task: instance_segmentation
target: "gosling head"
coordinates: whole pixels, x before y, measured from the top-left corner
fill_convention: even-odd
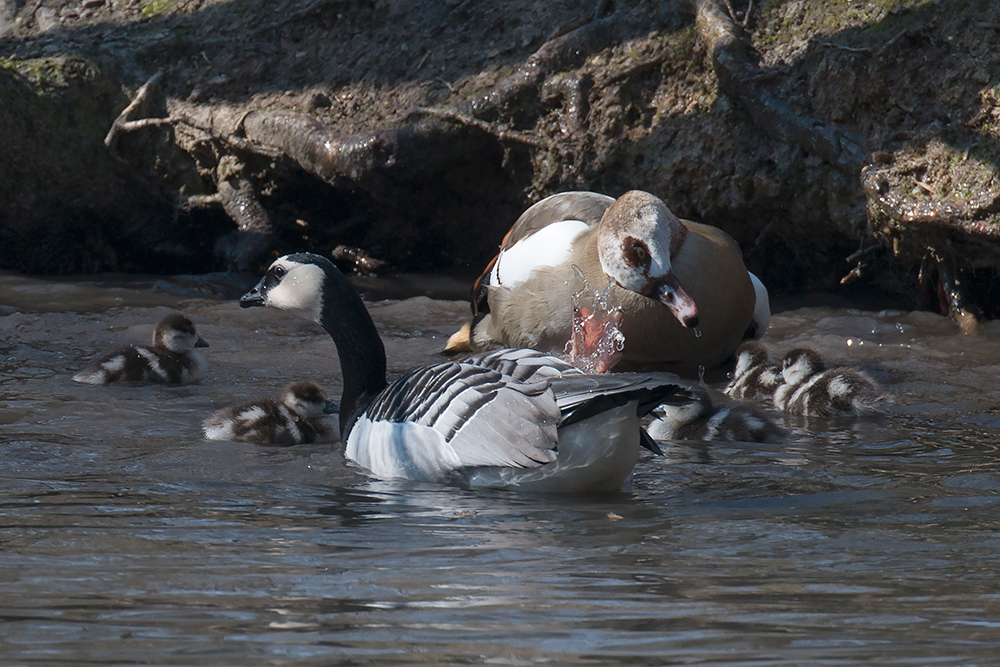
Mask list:
[[[654,414],[659,418],[676,426],[686,425],[706,416],[711,412],[713,406],[709,393],[699,386],[691,386],[686,393],[687,400],[661,404],[655,409]]]
[[[813,350],[805,348],[797,348],[790,351],[782,358],[782,369],[778,377],[778,381],[790,385],[798,385],[815,375],[824,371],[826,366],[821,356]]]
[[[315,382],[302,381],[290,384],[285,388],[280,401],[294,413],[305,419],[314,419],[324,415],[337,412],[337,406],[328,401],[321,387]]]
[[[762,366],[768,363],[768,352],[764,344],[751,341],[742,344],[738,347],[735,353],[736,359],[736,366],[734,372],[734,377],[738,377],[744,375],[752,369]]]
[[[180,355],[191,351],[196,347],[208,347],[208,343],[197,335],[195,326],[191,320],[185,316],[178,314],[171,314],[160,320],[155,326],[152,338],[153,347],[165,348]]]

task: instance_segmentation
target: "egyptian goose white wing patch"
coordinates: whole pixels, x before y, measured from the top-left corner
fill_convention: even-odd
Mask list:
[[[508,381],[498,371],[467,363],[448,363],[416,369],[392,383],[366,411],[350,434],[347,455],[377,474],[410,477],[411,468],[426,477],[441,479],[458,468],[479,466],[534,467],[556,460],[557,427],[560,414],[553,395],[545,382],[525,384]],[[351,445],[367,440],[366,451]]]
[[[547,266],[552,267],[564,264],[570,256],[573,243],[582,233],[591,228],[587,223],[577,220],[564,220],[546,226],[501,251],[490,275],[490,285],[511,287],[527,280],[531,273],[538,268]]]

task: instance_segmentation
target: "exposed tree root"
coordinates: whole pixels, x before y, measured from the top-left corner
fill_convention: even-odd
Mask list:
[[[742,36],[742,30],[719,0],[695,0],[697,27],[706,44],[722,90],[743,105],[756,125],[774,139],[798,145],[809,153],[820,157],[846,172],[856,174],[866,160],[865,141],[830,122],[814,117],[797,115],[786,103],[771,92],[766,71],[761,69],[759,56]]]
[[[294,113],[251,112],[244,120],[243,127],[247,138],[255,144],[283,153],[307,171],[334,185],[344,185],[344,179],[363,187],[379,172],[394,171],[397,175],[415,169],[426,172],[482,147],[482,142],[468,137],[468,127],[482,132],[502,142],[512,142],[538,148],[549,148],[548,141],[511,127],[518,121],[512,115],[515,109],[530,107],[524,97],[539,98],[543,82],[554,74],[579,66],[590,55],[624,38],[641,18],[621,11],[604,18],[591,20],[582,26],[546,42],[515,71],[485,93],[451,107],[419,109],[412,113],[431,117],[411,124],[360,135],[345,135],[331,129],[316,117]],[[570,96],[569,104],[576,104],[570,115],[579,120],[581,104],[578,96]]]
[[[981,330],[978,311],[969,304],[964,283],[961,274],[953,255],[943,255],[933,248],[927,248],[926,253],[921,263],[918,279],[926,298],[934,303],[926,304],[933,308],[935,305],[938,311],[949,316],[964,334],[978,334]]]
[[[901,187],[892,185],[889,172],[884,166],[870,165],[863,169],[861,181],[869,201],[869,225],[873,234],[891,247],[895,256],[918,257],[920,262],[918,280],[927,306],[951,317],[964,333],[974,333],[978,328],[979,310],[970,303],[970,295],[964,283],[962,268],[995,267],[1000,261],[1000,249],[995,241],[1000,237],[1000,191],[981,192],[969,197],[950,197],[936,200],[918,199],[903,194]]]
[[[121,112],[112,125],[104,139],[104,143],[108,148],[111,154],[117,156],[117,144],[121,133],[148,127],[174,124],[175,120],[160,118],[147,118],[139,120],[131,120],[132,117],[162,79],[162,70],[154,74],[138,89],[134,98]]]
[[[995,220],[983,220],[988,216],[1000,213],[1000,191],[982,192],[970,197],[957,198],[953,197],[937,200],[917,200],[903,196],[891,186],[883,171],[873,165],[862,170],[862,184],[871,204],[882,214],[899,223],[909,226],[932,226],[955,231],[975,237],[1000,238],[1000,224]]]
[[[518,69],[478,96],[444,107],[414,109],[399,120],[367,133],[349,134],[336,130],[313,115],[294,112],[250,111],[233,127],[220,127],[219,122],[176,111],[167,118],[132,119],[138,107],[160,80],[158,74],[145,84],[112,127],[107,140],[111,147],[121,132],[157,125],[181,126],[196,131],[182,147],[194,154],[200,146],[210,145],[209,159],[199,159],[199,173],[216,184],[215,194],[187,196],[180,206],[186,208],[221,205],[240,231],[220,246],[230,267],[250,268],[267,250],[275,235],[274,224],[261,202],[258,188],[242,166],[253,155],[284,159],[335,187],[366,192],[385,218],[403,217],[403,213],[382,202],[402,201],[398,187],[442,179],[436,177],[469,160],[482,160],[484,155],[504,155],[510,149],[553,151],[552,140],[531,130],[541,110],[561,96],[566,118],[566,141],[586,135],[592,79],[557,75],[581,66],[589,56],[627,38],[637,30],[649,30],[651,17],[639,11],[617,11],[602,18],[607,3],[599,1],[592,15],[584,19],[584,24],[546,41]],[[318,1],[306,6],[309,12],[321,11],[329,2]],[[672,16],[679,2],[665,4],[659,13]],[[555,88],[542,84],[558,78]],[[642,69],[656,64],[640,63]]]
[[[995,242],[1000,236],[1000,191],[983,192],[972,197],[935,200],[919,200],[902,196],[877,165],[867,165],[869,151],[864,140],[830,122],[794,113],[789,106],[769,90],[769,73],[760,68],[760,59],[744,38],[729,0],[694,0],[699,31],[706,44],[722,90],[742,104],[755,124],[773,138],[800,146],[809,153],[822,158],[848,174],[858,174],[869,203],[870,228],[876,239],[890,247],[894,256],[907,255],[922,259],[920,279],[922,291],[933,295],[936,308],[952,317],[963,333],[977,330],[978,320],[975,307],[971,307],[960,267],[996,266],[1000,259],[1000,249]],[[862,248],[846,260],[855,264],[840,282],[845,284],[858,279],[881,245]],[[883,46],[882,50],[897,39],[898,35]]]
[[[227,214],[237,225],[237,231],[234,239],[229,240],[222,249],[228,265],[238,270],[251,270],[271,247],[274,233],[274,225],[269,214],[260,201],[260,197],[256,187],[244,174],[244,165],[230,155],[220,162],[217,171],[216,183],[219,201]]]

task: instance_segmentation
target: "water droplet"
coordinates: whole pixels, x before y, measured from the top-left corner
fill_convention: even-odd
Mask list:
[[[697,339],[698,338],[702,337],[702,331],[697,327],[693,328],[694,335]]]
[[[578,292],[572,295],[572,302],[574,313],[572,321],[572,335],[565,348],[571,362],[587,373],[606,372],[620,358],[625,346],[625,338],[619,327],[623,314],[620,305],[610,306],[608,303],[613,283],[609,280],[609,284],[600,292],[590,286],[577,266],[573,265],[573,269],[577,279],[582,285]]]
[[[704,365],[699,364],[698,369],[698,373],[699,383],[704,384],[705,380],[704,379],[704,374],[706,369]]]

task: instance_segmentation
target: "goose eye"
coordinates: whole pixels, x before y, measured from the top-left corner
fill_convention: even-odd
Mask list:
[[[281,265],[274,267],[273,273],[275,277],[279,278],[283,277],[286,272],[285,268]]]
[[[649,251],[644,242],[634,237],[629,237],[626,241],[626,256],[629,262],[637,266],[647,266],[650,261],[650,256]]]

